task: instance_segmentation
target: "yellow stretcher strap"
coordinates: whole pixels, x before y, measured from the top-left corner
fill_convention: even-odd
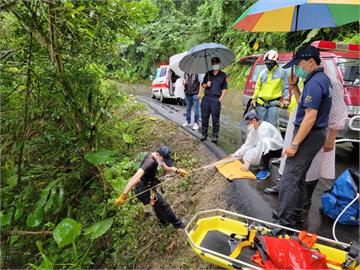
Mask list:
[[[250,171],[245,171],[241,169],[241,168],[243,164],[238,160],[236,160],[225,164],[221,164],[216,166],[217,170],[226,178],[230,180],[237,179],[247,179],[256,180],[256,176]],[[222,160],[225,161],[230,158],[226,158]]]
[[[250,246],[251,244],[251,242],[247,240],[246,241],[242,241],[234,250],[229,256],[231,258],[237,258],[240,254],[243,247]]]
[[[240,254],[242,250],[243,247],[252,246],[253,244],[256,233],[256,230],[250,230],[248,240],[242,241],[239,244],[233,251],[229,256],[231,258],[237,258]]]

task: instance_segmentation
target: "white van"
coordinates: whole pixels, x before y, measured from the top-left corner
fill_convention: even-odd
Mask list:
[[[152,83],[152,98],[154,99],[158,99],[162,102],[163,102],[167,99],[176,99],[175,94],[174,96],[175,84],[176,80],[178,77],[169,67],[169,65],[159,65],[161,66],[157,69],[155,78]]]

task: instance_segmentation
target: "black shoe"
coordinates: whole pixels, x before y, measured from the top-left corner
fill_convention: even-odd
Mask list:
[[[298,217],[294,220],[296,221],[292,224],[289,225],[300,225],[304,223],[304,220],[300,217]],[[276,210],[275,209],[272,213],[272,218],[276,220],[278,219],[278,215]]]
[[[297,230],[299,230],[303,229],[303,224],[301,223],[291,223],[287,224],[289,223],[283,224],[285,223],[280,222],[277,220],[276,222],[272,222],[275,224],[286,227]],[[288,234],[294,233],[292,231],[288,231]]]
[[[271,187],[267,188],[264,189],[264,193],[268,194],[269,195],[278,195],[279,193],[280,185],[279,183]]]
[[[178,229],[185,228],[187,224],[186,223],[185,221],[181,220],[180,220],[172,225],[175,227],[173,228]]]
[[[202,138],[201,136],[200,141],[205,141],[207,139],[207,135],[202,135]]]
[[[282,159],[277,159],[272,161],[271,160],[272,165],[276,166],[280,166],[281,160]]]
[[[216,136],[212,136],[211,142],[215,144],[217,144],[218,141],[218,137]]]

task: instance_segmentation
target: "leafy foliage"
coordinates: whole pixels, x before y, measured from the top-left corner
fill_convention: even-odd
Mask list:
[[[79,223],[74,220],[70,218],[66,218],[60,222],[56,227],[54,231],[54,238],[56,242],[59,246],[60,248],[65,246],[74,242],[77,236],[80,234],[81,226]]]
[[[150,138],[149,132],[150,120],[141,113],[144,107],[122,92],[116,80],[133,80],[149,78],[160,61],[166,61],[170,55],[184,51],[201,42],[219,42],[233,49],[236,55],[236,62],[226,70],[231,74],[233,88],[240,89],[248,71],[236,63],[241,57],[274,48],[280,51],[292,50],[299,45],[299,41],[310,42],[317,38],[359,43],[358,22],[335,29],[327,29],[290,33],[248,33],[231,29],[232,23],[255,1],[203,0],[146,0],[132,1],[122,0],[100,1],[42,0],[24,1],[0,0],[0,27],[1,37],[0,44],[1,76],[0,80],[1,170],[1,200],[0,222],[2,234],[1,245],[1,268],[23,268],[29,266],[36,269],[82,268],[131,268],[136,258],[139,245],[136,236],[138,228],[149,229],[151,223],[145,223],[138,219],[141,206],[135,203],[129,204],[120,209],[112,204],[113,200],[124,188],[132,174],[138,169]],[[35,232],[40,234],[25,237],[14,233],[19,232]],[[183,186],[188,189],[188,182],[184,180]]]

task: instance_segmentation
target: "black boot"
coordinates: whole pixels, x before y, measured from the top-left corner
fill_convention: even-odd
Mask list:
[[[269,195],[277,195],[279,194],[280,184],[281,183],[277,183],[277,184],[271,187],[267,188],[264,189],[264,193],[268,194]]]
[[[213,134],[211,141],[212,143],[217,144],[218,140],[218,136],[214,136]]]
[[[302,224],[304,223],[304,219],[303,221],[302,217],[299,216],[295,218],[295,223],[293,224]],[[272,218],[276,220],[278,219],[278,215],[276,210],[275,209],[272,213]]]
[[[200,141],[205,141],[207,139],[207,135],[204,135],[204,133],[200,139]]]
[[[173,223],[174,228],[177,229],[185,228],[187,224],[186,223],[186,222],[180,219],[175,223]]]

